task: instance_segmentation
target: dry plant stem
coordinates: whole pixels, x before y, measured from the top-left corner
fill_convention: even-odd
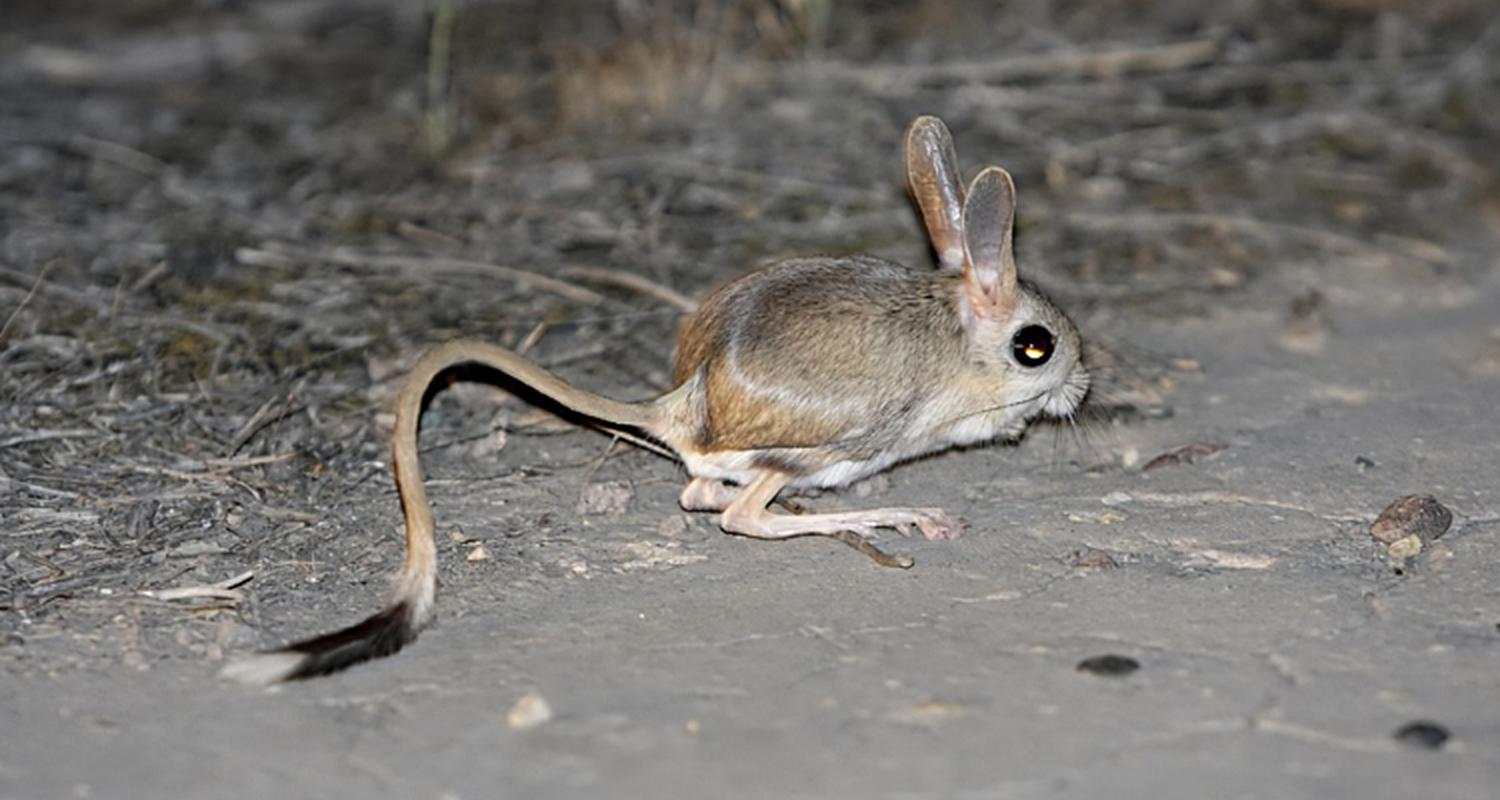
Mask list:
[[[452,33],[456,11],[455,6],[456,0],[432,0],[431,27],[429,37],[426,82],[426,112],[424,116],[425,130],[429,152],[435,155],[445,152],[451,143],[453,115],[449,76]]]
[[[49,583],[54,583],[67,575],[67,571],[46,558],[27,552],[22,551],[19,555],[47,569],[52,575],[52,579]]]
[[[509,280],[531,289],[545,291],[572,300],[590,305],[605,305],[610,303],[609,299],[591,290],[534,272],[511,267],[449,257],[426,257],[365,253],[345,248],[322,251],[302,251],[286,247],[262,245],[260,249],[242,248],[236,252],[236,259],[243,264],[277,264],[292,259],[319,260],[356,269],[391,269],[426,277],[445,272]]]
[[[1319,135],[1333,133],[1363,140],[1379,140],[1393,149],[1413,151],[1427,158],[1453,176],[1467,181],[1488,175],[1489,169],[1431,131],[1415,131],[1361,110],[1326,110],[1318,109],[1283,119],[1259,121],[1210,135],[1195,137],[1189,142],[1151,153],[1149,160],[1180,165],[1198,163],[1212,157],[1215,152],[1235,152],[1256,146],[1277,146]]]
[[[585,162],[607,175],[644,173],[700,181],[715,177],[727,183],[741,183],[751,188],[772,192],[811,194],[833,201],[879,205],[889,203],[889,194],[875,190],[816,181],[801,177],[748,170],[682,157],[679,150],[659,152],[648,152],[599,158]],[[508,178],[529,171],[525,165],[499,165],[488,162],[473,162],[454,168],[454,174],[472,181],[492,180],[491,175],[503,172]],[[556,165],[549,163],[531,169],[537,171],[556,171]]]
[[[1056,80],[1074,78],[1113,79],[1129,73],[1180,71],[1213,63],[1219,58],[1220,48],[1217,40],[1204,39],[1163,45],[1095,52],[1048,53],[1010,57],[984,62],[953,64],[882,66],[863,66],[824,62],[812,63],[808,68],[818,73],[853,82],[879,94],[908,93],[921,84],[934,81],[994,83],[1030,79]]]
[[[254,571],[247,571],[215,584],[158,590],[143,590],[139,594],[150,598],[166,601],[184,599],[213,598],[238,603],[243,602],[245,595],[234,588],[249,581],[254,575]]]
[[[4,342],[13,324],[35,295],[45,278],[56,262],[49,260],[38,274],[29,291],[22,300],[7,318],[3,326],[0,326],[0,343]]]
[[[115,142],[80,134],[72,137],[69,141],[70,147],[83,155],[149,176],[154,176],[166,169],[167,164],[153,156],[134,148]]]
[[[18,435],[8,439],[0,440],[0,449],[37,442],[64,439],[90,438],[104,435],[99,431],[91,429],[59,429],[55,430],[40,430]]]
[[[237,326],[214,327],[202,322],[155,314],[117,315],[116,321],[150,326],[175,327],[198,335],[217,343],[220,353],[233,338],[248,342],[250,338],[247,331]],[[94,311],[100,318],[109,318],[109,303],[103,300],[13,268],[0,266],[0,276],[34,284],[33,289],[64,299]]]
[[[232,470],[279,463],[289,460],[298,456],[294,450],[283,453],[241,458],[237,457],[201,460],[201,462],[206,469],[215,470]]]
[[[1274,222],[1244,217],[1198,213],[1141,213],[1119,214],[1068,213],[1061,218],[1069,225],[1089,231],[1136,233],[1148,232],[1167,233],[1178,232],[1186,228],[1204,228],[1220,233],[1236,233],[1276,243],[1291,239],[1299,239],[1314,246],[1341,253],[1374,257],[1383,261],[1399,256],[1430,263],[1446,263],[1452,259],[1447,250],[1435,242],[1396,236],[1382,237],[1390,244],[1398,245],[1397,249],[1368,243],[1350,236],[1294,224]]]
[[[698,302],[670,288],[634,273],[613,269],[578,266],[571,266],[562,270],[562,274],[570,277],[607,283],[621,287],[655,299],[686,313],[691,313],[697,309]]]
[[[396,224],[395,233],[400,236],[421,245],[453,252],[461,251],[463,247],[463,242],[457,238],[445,233],[422,226],[407,220],[402,220]]]
[[[541,322],[534,326],[530,332],[519,342],[515,349],[518,354],[524,355],[528,354],[531,349],[535,347],[545,333],[547,326],[547,322]]]
[[[5,277],[19,282],[32,284],[32,293],[40,291],[95,310],[102,316],[107,309],[107,303],[86,293],[77,291],[45,279],[44,275],[32,275],[20,270],[0,265],[0,277]],[[48,268],[44,268],[43,274],[50,268],[50,263]]]
[[[283,398],[273,398],[262,404],[231,440],[226,449],[227,455],[232,457],[242,449],[260,430],[285,418],[301,408],[292,406],[293,394],[289,394]],[[278,409],[272,414],[272,408]]]
[[[204,469],[200,473],[142,464],[132,464],[128,467],[133,471],[145,474],[161,475],[188,481],[200,481],[225,482],[229,480],[229,473],[235,470],[283,462],[296,457],[297,452],[286,452],[277,454],[247,458],[209,459],[199,462]]]

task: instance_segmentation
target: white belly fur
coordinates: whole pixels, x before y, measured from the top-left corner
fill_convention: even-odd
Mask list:
[[[828,465],[812,473],[796,478],[789,484],[789,488],[833,488],[843,486],[882,471],[900,462],[952,447],[983,443],[1001,436],[1018,436],[1025,427],[1027,418],[1035,413],[1034,409],[1013,406],[988,413],[962,417],[957,422],[944,425],[934,421],[953,418],[941,404],[935,404],[915,420],[904,441],[897,446],[872,458],[860,461],[843,460]],[[681,458],[691,476],[741,484],[749,482],[762,470],[754,466],[758,457],[768,451],[743,450],[711,453],[681,452]],[[786,455],[795,457],[796,451],[791,449]]]
[[[904,446],[887,451],[869,459],[859,461],[843,460],[832,463],[812,473],[796,478],[789,484],[789,488],[832,488],[841,487],[884,470],[900,462],[952,447],[988,441],[1001,434],[1000,425],[971,420],[954,428],[941,439],[924,441],[907,441]],[[760,470],[754,466],[760,451],[728,451],[716,453],[682,453],[681,457],[690,475],[738,484],[748,483]]]

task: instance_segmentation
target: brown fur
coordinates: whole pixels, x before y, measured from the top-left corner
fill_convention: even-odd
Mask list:
[[[701,375],[705,389],[700,410],[702,438],[692,444],[701,451],[824,448],[837,453],[860,454],[883,448],[898,431],[892,423],[901,420],[928,387],[944,384],[952,365],[961,362],[965,340],[957,321],[958,275],[912,268],[864,255],[845,259],[797,259],[780,262],[725,286],[711,296],[684,326],[674,375],[680,384]]]

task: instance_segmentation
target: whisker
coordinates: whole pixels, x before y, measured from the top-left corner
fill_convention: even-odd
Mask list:
[[[1086,444],[1086,435],[1080,438],[1080,430],[1075,421],[1075,416],[1071,414],[1065,420],[1075,446],[1083,456],[1089,455],[1090,451]],[[1080,460],[1086,461],[1089,459],[1085,458]]]
[[[1054,425],[1051,446],[1051,459],[1049,471],[1055,474],[1061,472],[1060,467],[1059,450],[1061,439],[1061,426]]]
[[[969,418],[991,413],[1015,406],[1029,404],[1045,396],[1047,392],[1043,391],[1022,399],[984,408],[976,411],[963,414],[940,421],[939,425],[944,426],[951,425]]]

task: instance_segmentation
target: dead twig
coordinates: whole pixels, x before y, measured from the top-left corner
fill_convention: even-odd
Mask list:
[[[283,398],[273,398],[262,404],[231,440],[226,449],[227,455],[232,457],[242,449],[248,441],[265,428],[276,423],[301,410],[305,407],[291,403],[295,393],[289,393]]]
[[[10,447],[38,442],[66,439],[86,438],[103,435],[98,431],[91,429],[59,429],[57,430],[44,430],[21,434],[0,441],[0,449],[5,449]]]
[[[698,302],[670,288],[637,274],[615,269],[578,266],[571,266],[563,269],[563,274],[571,277],[607,283],[633,291],[660,301],[686,313],[692,313],[697,310]]]
[[[283,462],[296,457],[296,452],[286,452],[272,455],[243,458],[208,459],[198,462],[202,467],[201,471],[192,471],[142,464],[127,464],[128,469],[139,473],[166,476],[188,481],[225,481],[231,472],[239,469]]]
[[[254,577],[254,571],[247,571],[215,584],[158,590],[141,590],[139,595],[163,601],[208,598],[238,603],[245,601],[245,594],[234,589],[250,580]]]
[[[628,156],[594,161],[597,166],[607,167],[613,164],[639,170],[643,165],[653,171],[688,180],[702,180],[706,175],[739,182],[750,187],[782,192],[803,194],[811,192],[824,197],[850,203],[881,205],[888,201],[889,195],[885,190],[826,183],[792,175],[766,173],[680,157],[674,154],[654,154],[638,157]]]
[[[214,459],[206,459],[201,461],[205,469],[227,471],[284,462],[297,456],[297,452],[289,451],[283,453],[251,457],[237,457]]]
[[[119,166],[144,175],[155,176],[168,166],[159,159],[135,148],[116,142],[79,134],[69,139],[69,145],[72,149],[85,156]]]
[[[923,84],[937,82],[997,83],[1035,79],[1077,79],[1112,80],[1133,73],[1182,71],[1214,63],[1220,56],[1220,43],[1214,39],[1202,39],[1163,45],[1124,48],[1099,52],[1069,52],[1026,55],[981,62],[922,65],[884,65],[874,66],[827,62],[810,63],[806,69],[820,75],[853,82],[877,94],[906,93]]]
[[[14,487],[19,487],[38,495],[74,499],[83,497],[79,493],[66,490],[51,488],[10,476],[8,482]]]
[[[423,276],[446,272],[509,280],[528,288],[550,292],[570,300],[591,305],[609,305],[609,299],[593,291],[561,280],[518,268],[444,256],[426,257],[365,253],[345,248],[336,248],[328,251],[304,253],[304,257],[355,268],[393,269]],[[251,263],[268,261],[270,257],[260,252],[243,248],[235,254],[238,259],[243,254]]]
[[[1274,243],[1296,240],[1330,251],[1372,257],[1386,264],[1395,256],[1432,264],[1448,264],[1453,258],[1446,248],[1433,241],[1384,234],[1377,245],[1344,234],[1295,224],[1235,216],[1200,213],[1183,212],[1178,213],[1138,213],[1116,214],[1070,213],[1061,216],[1067,225],[1093,232],[1157,233],[1180,231],[1185,228],[1203,228],[1219,234],[1235,233]]]
[[[78,304],[97,310],[102,314],[107,307],[105,303],[97,298],[86,293],[77,291],[47,280],[43,277],[31,275],[21,270],[5,266],[0,266],[0,276],[23,282],[33,283],[33,291],[39,289],[45,293],[67,299]]]
[[[585,162],[606,175],[631,174],[647,172],[653,175],[698,182],[714,179],[778,193],[812,194],[850,204],[882,204],[888,201],[890,194],[884,190],[831,184],[793,175],[782,175],[750,170],[682,157],[679,149],[668,152],[646,152],[597,158]],[[454,167],[453,174],[475,181],[489,181],[492,175],[502,171],[501,166],[487,161],[478,161]],[[505,165],[503,172],[508,178],[526,172],[556,171],[560,168],[556,163],[533,165]],[[526,207],[534,209],[539,207],[528,203]]]
[[[13,324],[35,295],[45,279],[46,275],[56,263],[55,259],[46,263],[40,271],[27,294],[7,318],[3,326],[0,326],[0,343],[4,342]]]
[[[1289,118],[1260,121],[1208,135],[1195,137],[1186,143],[1153,150],[1149,160],[1177,165],[1201,162],[1219,153],[1240,153],[1255,147],[1278,149],[1315,136],[1336,135],[1362,142],[1377,140],[1392,150],[1415,154],[1426,159],[1449,175],[1463,182],[1477,181],[1490,173],[1488,167],[1467,155],[1435,131],[1427,130],[1414,131],[1390,119],[1382,118],[1362,110],[1319,110],[1302,113]],[[1130,141],[1131,149],[1140,150],[1139,142]]]
[[[534,326],[530,332],[519,342],[515,349],[516,354],[526,355],[540,340],[545,333],[548,327],[547,323],[543,321]]]
[[[53,577],[44,583],[54,583],[67,576],[68,572],[47,558],[23,551],[18,551],[21,556],[26,559],[47,569]]]

